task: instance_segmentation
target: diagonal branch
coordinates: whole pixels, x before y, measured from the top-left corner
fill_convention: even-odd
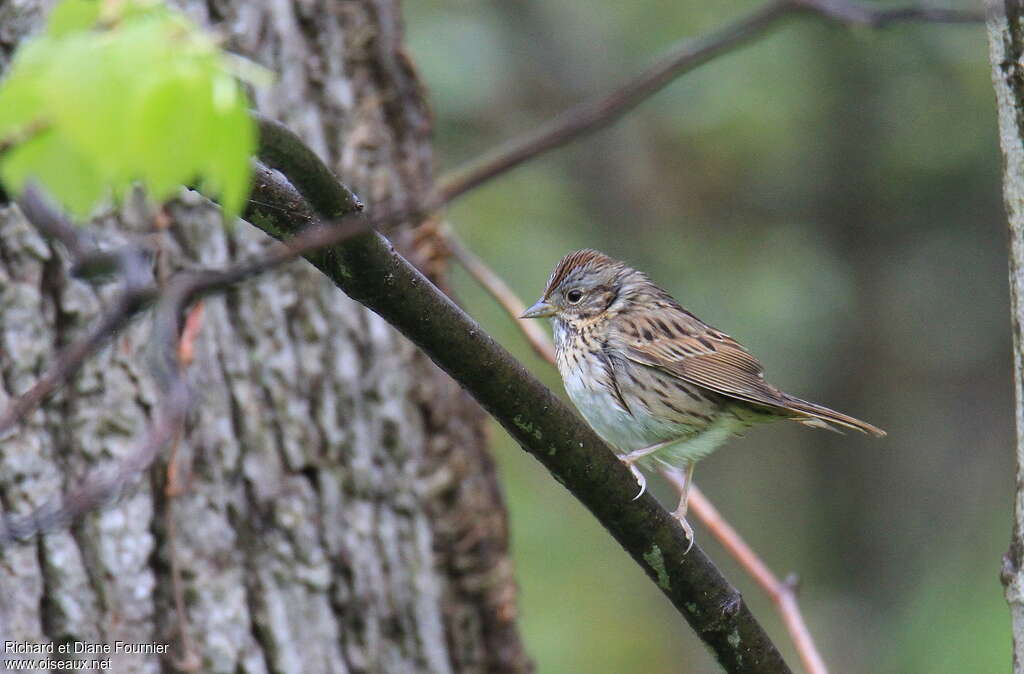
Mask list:
[[[815,13],[844,24],[859,25],[875,28],[883,28],[895,23],[908,22],[958,23],[982,23],[985,19],[984,11],[960,10],[928,6],[884,7],[876,7],[846,0],[794,0],[793,4],[798,8]]]
[[[184,412],[187,407],[187,390],[181,385],[165,392],[163,403],[157,411],[155,420],[150,426],[146,437],[138,449],[112,471],[90,475],[76,488],[60,499],[52,502],[23,517],[15,517],[5,514],[0,517],[0,546],[4,546],[11,541],[27,539],[38,534],[66,526],[82,514],[110,503],[116,502],[132,480],[149,467],[162,450],[177,434],[184,421]]]
[[[113,309],[107,313],[85,334],[60,352],[52,364],[30,388],[12,401],[0,415],[0,435],[8,430],[30,413],[55,391],[75,375],[84,362],[125,326],[135,314],[154,299],[155,291],[150,282],[144,252],[133,247],[111,254],[92,251],[82,235],[47,204],[36,186],[28,185],[18,203],[26,217],[44,235],[61,241],[74,260],[73,270],[88,267],[109,266],[117,269],[123,281],[123,288],[115,300]]]
[[[337,179],[331,171],[307,145],[292,131],[282,123],[267,117],[257,111],[250,113],[258,125],[259,143],[257,154],[261,163],[271,169],[276,169],[287,175],[294,185],[302,185],[302,194],[316,211],[328,218],[335,218],[363,210],[364,206],[359,197]]]
[[[780,19],[795,10],[789,0],[774,0],[749,15],[706,36],[681,41],[643,71],[604,95],[585,100],[532,131],[510,141],[440,180],[439,190],[446,201],[451,201],[495,177],[515,168],[527,161],[613,123],[678,77],[723,54],[747,43],[764,33]]]
[[[439,180],[439,190],[445,202],[453,201],[467,192],[543,154],[612,124],[677,78],[724,54],[735,50],[764,35],[784,18],[800,13],[816,14],[843,24],[881,28],[900,22],[975,23],[985,20],[983,13],[917,6],[897,8],[881,8],[846,0],[773,0],[753,12],[707,35],[679,42],[645,69],[605,94],[585,100],[531,131],[509,141]]]
[[[0,415],[0,436],[12,428],[75,375],[85,361],[99,350],[106,342],[120,331],[155,295],[155,290],[151,287],[136,289],[125,289],[115,302],[113,310],[104,315],[87,333],[60,352],[50,367],[27,391],[16,397]]]

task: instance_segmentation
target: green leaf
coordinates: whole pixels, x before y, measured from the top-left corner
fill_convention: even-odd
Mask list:
[[[0,157],[0,179],[16,192],[33,178],[77,217],[84,217],[106,198],[120,199],[135,184],[141,184],[153,200],[163,201],[173,196],[182,185],[199,181],[220,196],[225,219],[234,218],[244,205],[250,183],[250,158],[256,147],[256,129],[248,113],[250,104],[237,76],[257,80],[264,71],[258,66],[219,51],[214,41],[180,14],[153,0],[124,0],[120,2],[65,0],[54,9],[45,33],[19,50],[6,79],[0,83],[0,140],[17,137],[28,129],[46,129],[40,137],[34,137]]]

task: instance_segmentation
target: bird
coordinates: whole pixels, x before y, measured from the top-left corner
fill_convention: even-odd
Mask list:
[[[884,430],[848,415],[791,395],[765,381],[762,363],[736,340],[699,319],[644,273],[598,251],[586,248],[568,254],[556,265],[539,300],[519,318],[552,318],[556,365],[570,399],[594,431],[614,449],[641,487],[634,500],[644,493],[647,481],[639,468],[672,472],[682,484],[679,503],[673,514],[693,546],[693,530],[685,518],[695,465],[732,437],[759,423],[787,419],[815,428],[857,430],[876,437],[885,437]]]

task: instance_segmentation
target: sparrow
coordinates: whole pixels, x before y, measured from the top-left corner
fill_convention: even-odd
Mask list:
[[[736,434],[756,424],[785,419],[816,428],[857,430],[877,437],[886,436],[883,430],[853,417],[788,394],[765,381],[762,364],[736,340],[700,320],[641,272],[596,250],[586,249],[567,254],[555,267],[539,300],[522,314],[521,318],[552,318],[556,364],[570,399],[595,432],[613,447],[638,481],[641,496],[647,483],[639,468],[675,472],[684,485],[674,514],[693,545],[693,530],[686,520],[688,500],[695,464]]]

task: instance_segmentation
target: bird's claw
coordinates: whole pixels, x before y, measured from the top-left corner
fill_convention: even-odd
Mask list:
[[[684,555],[688,553],[693,546],[695,541],[694,531],[691,525],[684,519],[680,520],[680,524],[689,542],[687,547],[685,551],[684,550]]]
[[[640,498],[645,493],[646,487],[646,478],[633,462],[623,461],[627,466],[636,480],[640,488],[638,493],[631,499],[634,501]]]
[[[646,488],[646,479],[642,472],[635,467],[631,467],[631,471],[636,479],[640,488],[638,492],[632,500],[636,500],[640,498],[645,492]]]
[[[685,518],[685,514],[681,514],[677,513],[673,513],[673,517],[678,521],[689,542],[684,554],[687,554],[693,546],[695,541],[694,531],[692,527]]]

